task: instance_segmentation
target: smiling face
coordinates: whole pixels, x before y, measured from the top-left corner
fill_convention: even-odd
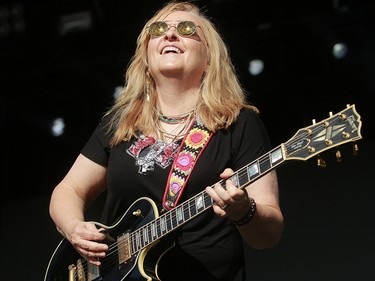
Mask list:
[[[176,11],[165,17],[162,21],[168,23],[168,30],[164,35],[157,37],[152,35],[148,43],[147,55],[148,59],[149,71],[156,82],[159,76],[181,78],[186,77],[191,80],[200,81],[207,66],[207,44],[203,32],[199,26],[201,23],[198,17],[191,13],[180,11]],[[177,25],[182,21],[189,21],[194,22],[197,27],[195,33],[190,36],[181,36],[177,31]]]

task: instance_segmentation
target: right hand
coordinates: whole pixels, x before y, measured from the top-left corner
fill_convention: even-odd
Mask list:
[[[94,223],[90,222],[78,221],[73,225],[71,230],[67,238],[80,255],[85,258],[89,262],[97,266],[101,265],[100,258],[104,258],[108,249],[108,245],[104,243],[100,243],[99,241],[103,241],[106,237],[106,234],[103,232],[104,228],[98,229]]]

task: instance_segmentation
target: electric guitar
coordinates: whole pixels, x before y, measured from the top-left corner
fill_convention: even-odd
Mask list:
[[[187,222],[193,219],[212,207],[214,202],[206,192],[202,191],[193,197],[177,206],[171,210],[159,215],[157,206],[151,199],[144,197],[140,198],[133,203],[115,225],[109,226],[94,222],[99,228],[104,228],[107,234],[107,241],[109,249],[106,257],[101,260],[102,266],[96,266],[89,263],[76,252],[67,239],[62,239],[51,257],[44,277],[45,281],[67,280],[71,281],[76,280],[94,281],[98,280],[109,281],[160,280],[157,270],[158,262],[169,249],[174,246],[166,236]],[[354,105],[347,105],[346,109],[334,115],[330,112],[330,117],[317,123],[314,121],[312,125],[298,130],[292,138],[235,172],[231,179],[238,188],[243,188],[277,167],[288,160],[301,160],[305,161],[323,152],[347,143],[352,142],[357,149],[355,141],[361,139],[361,129],[362,123]],[[225,188],[225,181],[221,180],[220,184]]]

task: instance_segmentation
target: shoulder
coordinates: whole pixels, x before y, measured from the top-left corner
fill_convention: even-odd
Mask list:
[[[252,118],[258,118],[259,116],[259,112],[253,109],[249,108],[245,108],[247,107],[240,109],[239,117]]]
[[[237,119],[234,123],[235,128],[236,127],[241,126],[263,126],[261,119],[258,112],[249,108],[242,108],[240,112]]]
[[[248,108],[243,108],[240,113],[236,121],[232,124],[231,128],[232,134],[234,138],[239,138],[248,142],[264,143],[269,147],[270,142],[268,132],[258,112]]]

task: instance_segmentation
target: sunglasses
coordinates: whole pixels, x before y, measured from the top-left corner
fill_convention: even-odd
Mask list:
[[[198,26],[193,22],[191,21],[182,21],[177,24],[169,24],[166,22],[160,21],[158,21],[153,23],[148,27],[148,31],[151,36],[158,37],[165,35],[167,32],[171,27],[175,27],[177,32],[180,36],[182,36],[186,37],[194,35]]]

